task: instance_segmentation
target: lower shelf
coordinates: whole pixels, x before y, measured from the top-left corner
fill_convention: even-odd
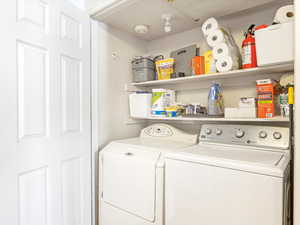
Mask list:
[[[168,121],[208,121],[215,122],[213,121],[220,122],[288,122],[290,121],[289,118],[277,116],[278,117],[269,118],[265,119],[259,118],[222,118],[202,117],[132,117],[132,119],[155,120]]]

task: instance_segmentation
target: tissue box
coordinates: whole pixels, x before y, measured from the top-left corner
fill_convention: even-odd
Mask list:
[[[251,107],[247,108],[225,108],[225,118],[256,118],[256,108],[254,107]]]

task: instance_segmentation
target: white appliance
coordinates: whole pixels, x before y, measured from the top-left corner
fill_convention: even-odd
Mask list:
[[[154,124],[142,130],[140,136],[136,138],[114,141],[105,147],[100,153],[100,166],[99,177],[100,182],[99,187],[101,187],[100,210],[101,225],[148,225],[153,224],[158,225],[163,224],[164,174],[164,154],[170,152],[177,152],[184,148],[197,144],[197,135],[188,134],[166,124]]]
[[[166,225],[197,225],[201,224],[218,225],[288,225],[290,220],[289,215],[289,202],[290,189],[289,166],[290,162],[289,141],[289,129],[280,127],[231,125],[204,125],[200,131],[199,145],[188,148],[181,152],[166,154],[165,180],[165,211]]]

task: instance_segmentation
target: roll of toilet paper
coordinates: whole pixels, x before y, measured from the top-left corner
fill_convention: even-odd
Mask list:
[[[242,58],[240,52],[238,48],[225,43],[221,43],[219,44],[213,48],[213,55],[214,59],[219,60],[219,59],[223,59],[229,56],[230,57],[236,61],[237,61],[238,65],[237,68],[241,68],[240,67],[242,64]]]
[[[294,5],[287,5],[278,9],[275,15],[274,20],[275,23],[284,23],[294,21]]]
[[[237,58],[229,56],[222,58],[217,60],[216,65],[216,69],[217,67],[218,72],[227,72],[233,70],[239,69],[239,64]]]
[[[233,48],[233,47],[228,44],[224,43],[221,43],[219,44],[214,47],[213,48],[213,55],[214,59],[220,59],[224,58],[228,56],[235,56],[235,52]]]
[[[213,31],[219,28],[219,25],[216,19],[212,17],[208,19],[203,23],[202,27],[202,31],[205,36],[207,36]]]
[[[221,43],[231,44],[231,43],[227,34],[223,30],[219,29],[212,31],[207,37],[206,39],[208,44],[210,47],[214,47]]]

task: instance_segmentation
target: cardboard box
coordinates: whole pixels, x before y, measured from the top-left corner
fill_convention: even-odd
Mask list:
[[[271,118],[275,116],[276,114],[276,90],[275,92],[276,83],[274,80],[268,79],[266,80],[261,80],[257,81],[256,89],[257,91],[257,112],[258,118]]]
[[[247,108],[225,108],[225,118],[256,118],[256,111],[257,111],[255,107],[249,107]]]
[[[216,73],[216,67],[215,60],[213,56],[212,50],[210,50],[204,53],[205,67],[205,74]]]

